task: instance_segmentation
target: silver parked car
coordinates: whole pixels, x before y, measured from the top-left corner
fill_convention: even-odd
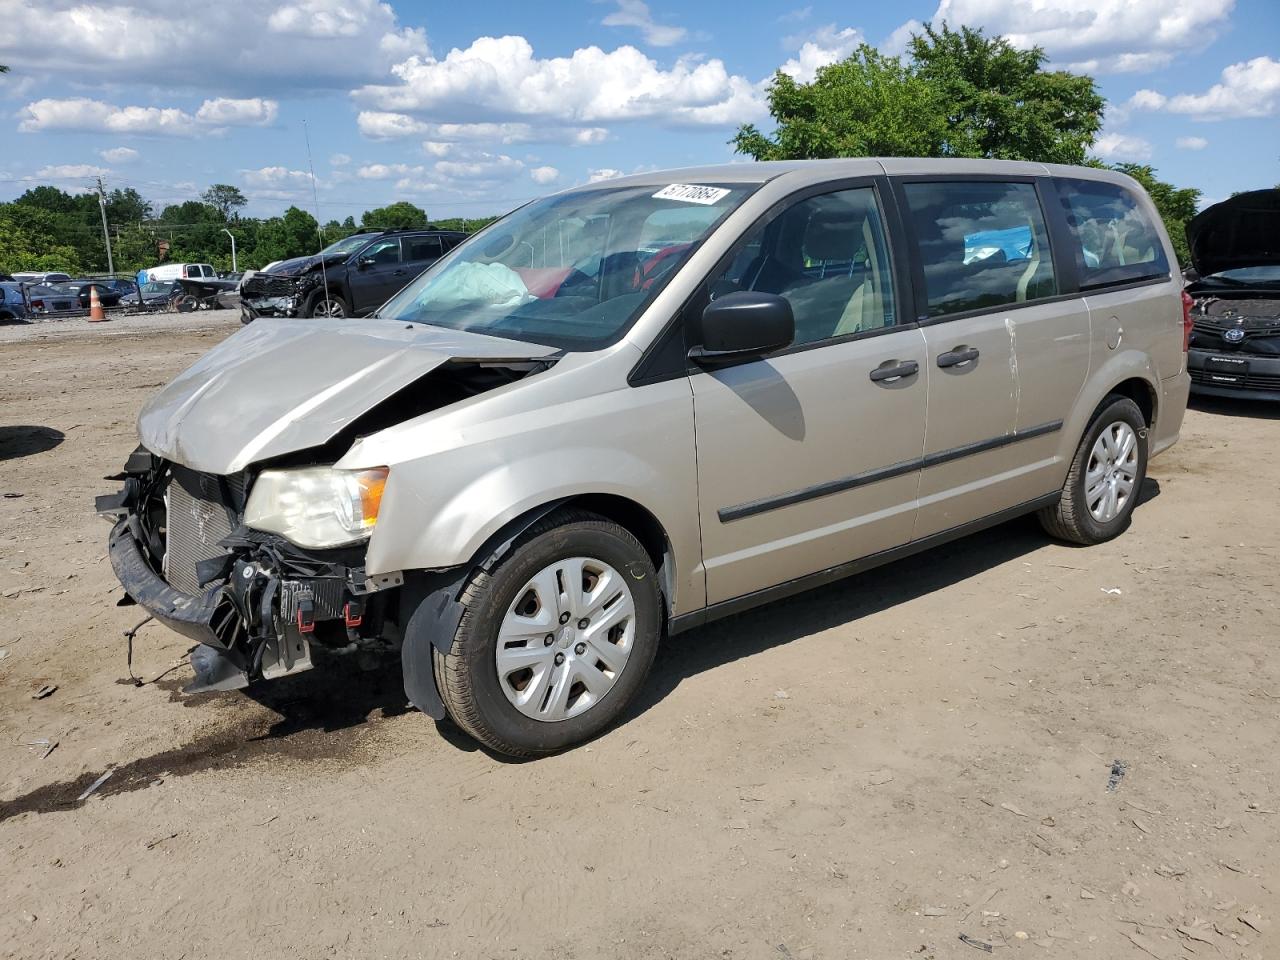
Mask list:
[[[1110,171],[1012,162],[864,159],[731,165],[642,175],[577,188],[528,204],[465,241],[365,320],[258,321],[215,348],[145,405],[120,494],[99,498],[98,509],[114,519],[110,560],[128,595],[172,628],[198,641],[195,689],[229,689],[309,668],[316,645],[399,643],[408,698],[429,715],[452,720],[494,751],[527,756],[560,749],[593,736],[615,720],[644,683],[660,638],[1034,511],[1054,537],[1095,544],[1122,533],[1139,498],[1149,458],[1176,442],[1187,398],[1186,328],[1172,250],[1151,202],[1133,180]]]

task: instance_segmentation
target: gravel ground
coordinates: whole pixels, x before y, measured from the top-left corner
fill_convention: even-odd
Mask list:
[[[12,323],[0,324],[0,343],[39,341],[77,337],[92,337],[97,338],[153,331],[163,331],[167,333],[226,328],[229,333],[240,326],[240,310],[217,309],[178,313],[122,314],[108,313],[109,320],[102,322],[90,322],[85,316],[56,320],[45,320],[27,323]]]
[[[1003,956],[1121,960],[1279,957],[1280,663],[1276,656],[1280,453],[1280,413],[1259,406],[1201,403],[1188,414],[1181,443],[1154,464],[1131,530],[1110,544],[1083,550],[1049,542],[1029,519],[676,638],[661,652],[642,699],[619,727],[585,747],[531,763],[509,763],[406,707],[396,661],[327,657],[310,673],[237,693],[184,697],[186,642],[153,624],[140,632],[133,666],[146,685],[127,683],[122,632],[141,617],[121,606],[91,502],[134,444],[133,421],[144,397],[239,325],[234,317],[200,314],[3,331],[0,349],[0,817],[0,955],[24,958],[170,957],[217,958],[425,957],[815,960]],[[87,801],[77,798],[108,771],[111,775]]]

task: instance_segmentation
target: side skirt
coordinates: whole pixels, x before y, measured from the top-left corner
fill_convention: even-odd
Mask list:
[[[668,635],[674,635],[724,617],[730,616],[764,604],[795,595],[898,560],[990,528],[1057,503],[1061,496],[1060,490],[990,515],[914,541],[744,595],[717,603],[696,611],[668,620]]]

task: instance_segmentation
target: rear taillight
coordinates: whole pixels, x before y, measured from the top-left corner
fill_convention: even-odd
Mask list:
[[[1183,344],[1183,349],[1184,353],[1188,352],[1193,328],[1193,323],[1191,315],[1191,311],[1194,304],[1193,298],[1184,290],[1181,295],[1182,299],[1183,319],[1183,331],[1184,335]]]

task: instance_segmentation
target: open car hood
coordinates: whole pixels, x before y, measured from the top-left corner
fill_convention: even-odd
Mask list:
[[[1186,233],[1193,265],[1201,277],[1235,268],[1280,265],[1280,189],[1266,189],[1239,194],[1205,209],[1187,223]]]
[[[429,326],[385,320],[315,319],[304,322],[259,319],[215,347],[148,401],[138,418],[140,442],[154,454],[196,470],[226,475],[259,461],[322,445],[372,407],[451,360],[526,361],[558,353],[551,347]]]

